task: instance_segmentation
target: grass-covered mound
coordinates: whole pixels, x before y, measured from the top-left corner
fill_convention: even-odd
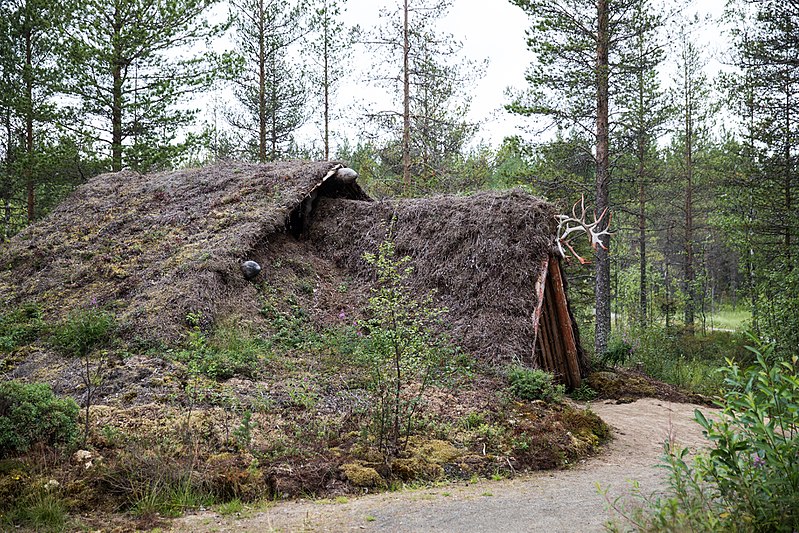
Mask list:
[[[147,521],[213,502],[319,494],[343,494],[449,479],[511,475],[525,470],[563,467],[594,451],[609,430],[595,415],[573,406],[551,382],[539,398],[521,370],[509,371],[511,362],[524,360],[533,352],[529,318],[536,304],[533,286],[537,266],[551,245],[552,207],[520,192],[480,194],[472,198],[445,197],[397,202],[371,202],[346,173],[338,177],[333,163],[290,163],[264,166],[230,163],[209,168],[145,176],[128,173],[100,176],[81,188],[48,218],[19,235],[0,251],[0,370],[3,378],[46,383],[89,409],[89,418],[70,453],[55,455],[37,448],[0,467],[13,472],[20,499],[4,501],[0,514],[17,523],[33,520],[19,510],[34,501],[79,513],[120,512]],[[375,291],[387,283],[363,252],[376,254],[388,231],[403,267],[389,298],[402,292],[400,314],[408,323],[395,331],[375,306]],[[396,331],[411,334],[399,360],[403,378],[389,381],[386,372]],[[416,329],[420,310],[448,308],[429,329]],[[244,259],[258,260],[263,270],[254,280],[245,280],[238,268]],[[385,427],[397,413],[398,438],[386,439]],[[396,397],[396,408],[375,407]]]
[[[80,187],[46,219],[29,227],[0,249],[0,302],[6,308],[34,300],[49,317],[59,316],[69,310],[95,304],[114,310],[132,336],[162,340],[179,338],[184,331],[186,314],[201,312],[209,320],[228,311],[231,306],[243,306],[255,300],[254,290],[239,274],[239,264],[267,237],[284,232],[289,214],[336,167],[336,163],[280,163],[267,166],[232,162],[206,168],[147,175],[127,172],[99,175]],[[366,198],[361,189],[338,187],[334,193],[353,198]]]

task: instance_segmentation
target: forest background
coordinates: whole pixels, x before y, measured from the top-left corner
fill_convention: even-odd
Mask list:
[[[378,22],[367,28],[353,25],[344,0],[0,0],[0,243],[50,212],[74,187],[102,172],[129,169],[145,173],[206,164],[231,158],[265,162],[289,158],[348,160],[372,196],[409,196],[519,187],[557,203],[565,213],[583,194],[596,212],[611,211],[613,236],[597,254],[594,271],[573,261],[571,291],[583,324],[593,322],[595,353],[625,358],[647,341],[658,344],[678,330],[680,338],[711,335],[724,311],[785,351],[795,350],[799,341],[799,272],[797,268],[799,137],[799,4],[793,0],[730,1],[719,15],[710,18],[688,2],[643,0],[509,0],[530,29],[517,48],[531,60],[517,65],[525,85],[504,91],[504,112],[529,126],[498,141],[494,125],[506,121],[497,114],[481,123],[469,111],[477,82],[490,71],[482,58],[465,58],[461,42],[470,36],[449,34],[442,23],[454,0],[399,0],[380,8]],[[723,50],[707,45],[708,31],[723,33]]]

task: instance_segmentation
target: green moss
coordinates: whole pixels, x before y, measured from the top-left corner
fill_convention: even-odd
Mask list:
[[[649,397],[657,395],[654,387],[643,378],[635,376],[623,375],[612,372],[602,371],[590,374],[587,379],[588,385],[597,392],[600,397],[612,398],[635,397]]]
[[[365,487],[369,488],[376,487],[385,487],[386,483],[382,476],[373,468],[356,463],[348,463],[341,466],[340,469],[345,478],[353,485],[357,487]]]
[[[412,437],[409,441],[408,452],[412,455],[424,459],[425,463],[444,464],[452,462],[456,459],[463,455],[464,451],[456,449],[450,442],[434,439],[430,440],[419,437]]]
[[[603,442],[607,440],[611,435],[609,426],[595,413],[590,410],[567,408],[563,413],[563,421],[565,428],[574,434],[583,436],[585,439],[596,443]]]
[[[396,459],[391,463],[392,474],[404,481],[421,480],[436,480],[444,477],[444,470],[441,465],[425,461],[419,457],[410,457],[412,458]]]

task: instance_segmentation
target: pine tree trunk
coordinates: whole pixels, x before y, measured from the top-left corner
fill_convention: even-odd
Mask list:
[[[645,186],[641,176],[639,176],[639,209],[638,217],[639,243],[639,318],[641,327],[646,327],[648,322],[647,311],[648,282],[647,275],[646,228],[646,222],[645,209],[646,205]],[[643,162],[640,163],[639,171],[643,172]]]
[[[11,215],[11,203],[10,201],[12,192],[10,183],[4,183],[4,187],[2,191],[3,197],[3,215],[4,227],[1,241],[4,241],[9,238],[11,231],[10,227]],[[6,131],[6,138],[9,146],[13,137],[13,131],[11,123],[10,108],[6,108],[4,118],[4,127]],[[13,162],[13,151],[7,148],[5,156],[5,164],[9,169]]]
[[[26,99],[25,110],[25,146],[27,158],[24,169],[27,194],[27,219],[29,223],[33,221],[35,217],[35,186],[32,169],[33,163],[34,140],[33,131],[33,86],[32,43],[32,31],[30,27],[30,23],[26,19],[26,25],[24,32],[26,55],[25,72],[24,76],[25,80]]]
[[[791,85],[792,74],[790,70],[784,73],[785,83],[785,122],[784,161],[785,168],[784,173],[784,198],[786,218],[784,234],[783,238],[786,257],[787,258],[786,265],[790,270],[793,267],[791,246],[792,242],[791,225],[794,220],[793,216],[792,195],[792,179],[791,134],[791,98],[792,94]]]
[[[258,26],[259,48],[258,54],[259,64],[259,84],[258,88],[259,124],[259,149],[258,158],[259,162],[263,163],[267,161],[266,144],[267,146],[267,128],[266,105],[266,64],[265,35],[265,16],[263,0],[259,2]],[[273,158],[274,156],[274,142],[273,144]]]
[[[123,75],[122,53],[119,42],[121,33],[123,28],[122,16],[117,5],[113,15],[114,19],[112,28],[114,38],[112,44],[112,84],[111,119],[112,139],[111,143],[112,159],[112,171],[117,172],[122,170],[123,137],[122,126],[123,84],[122,73]]]
[[[325,1],[324,9],[323,32],[323,56],[324,66],[323,79],[324,101],[324,160],[330,160],[329,141],[329,42],[330,36],[329,31],[329,14],[327,10],[327,6]]]
[[[117,172],[122,170],[122,154],[123,148],[122,144],[123,140],[122,127],[122,67],[117,61],[113,67],[112,122],[112,171]]]
[[[402,153],[403,181],[404,192],[409,193],[411,184],[410,169],[411,162],[410,159],[410,81],[409,58],[410,49],[409,34],[409,0],[404,0],[403,39],[403,130]]]
[[[643,127],[644,121],[641,117],[637,130],[637,153],[638,165],[637,169],[638,195],[639,264],[639,325],[645,328],[647,324],[647,281],[646,231],[646,189],[645,178],[646,168],[645,164],[647,135]],[[637,74],[638,88],[638,112],[639,118],[644,112],[644,94],[645,90],[644,81],[644,72],[639,70]]]
[[[609,208],[609,116],[608,107],[609,101],[608,90],[609,54],[609,9],[608,0],[599,0],[597,4],[598,8],[598,23],[596,68],[597,90],[596,155],[596,208],[598,213],[602,213]],[[595,296],[596,319],[595,330],[595,352],[598,356],[606,351],[611,329],[610,296],[610,278],[609,241],[608,236],[602,236],[603,242],[607,249],[601,247],[597,249],[595,271],[596,275]],[[606,229],[608,217],[604,217],[598,230]]]
[[[685,187],[685,203],[684,207],[685,215],[684,260],[684,274],[685,292],[687,297],[684,312],[685,325],[690,328],[694,326],[696,301],[693,240],[693,173],[694,169],[693,154],[693,111],[692,107],[693,101],[690,92],[691,84],[686,81],[685,94],[685,137],[684,160],[686,180]],[[688,72],[686,68],[686,80],[688,80]]]

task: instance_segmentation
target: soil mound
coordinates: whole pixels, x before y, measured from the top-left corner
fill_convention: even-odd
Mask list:
[[[387,234],[394,240],[398,256],[410,255],[414,268],[411,283],[420,295],[434,290],[438,304],[448,308],[447,320],[452,334],[465,349],[484,359],[506,362],[516,359],[528,361],[532,357],[535,337],[533,316],[538,300],[534,287],[542,262],[551,254],[556,214],[553,206],[516,189],[504,192],[486,192],[467,197],[441,196],[430,198],[367,203],[341,199],[324,199],[315,211],[308,236],[322,255],[364,279],[369,279],[371,271],[363,259],[363,252],[374,252]]]
[[[239,273],[239,266],[259,244],[291,226],[290,214],[322,186],[325,193],[350,198],[369,199],[353,181],[336,179],[335,171],[343,166],[335,162],[258,164],[221,163],[211,167],[145,175],[127,171],[99,176],[80,187],[46,219],[27,228],[0,251],[0,302],[9,307],[33,300],[43,307],[48,317],[58,317],[68,310],[97,304],[114,310],[120,322],[138,336],[174,341],[184,330],[187,313],[197,313],[210,322],[233,306],[241,306],[255,299],[255,289]]]

